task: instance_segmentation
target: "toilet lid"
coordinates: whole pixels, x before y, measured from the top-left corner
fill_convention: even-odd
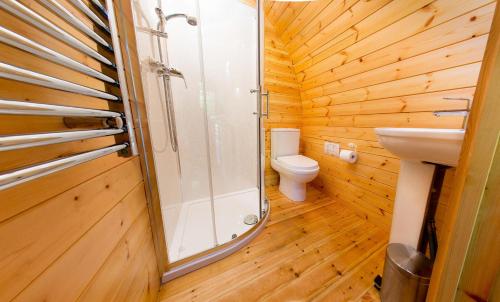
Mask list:
[[[305,156],[299,155],[293,155],[291,156],[286,156],[278,157],[277,159],[280,163],[289,168],[299,170],[314,170],[318,168],[318,162],[309,158]]]

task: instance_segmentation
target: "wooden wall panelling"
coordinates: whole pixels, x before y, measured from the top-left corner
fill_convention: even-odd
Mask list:
[[[286,29],[282,32],[281,37],[283,43],[288,44],[292,39],[296,35],[307,25],[311,22],[312,19],[322,12],[324,8],[331,4],[334,1],[340,2],[336,0],[327,0],[325,1],[315,1],[308,3],[306,7],[303,8],[299,14],[294,20],[290,22]],[[273,20],[270,20],[272,23],[277,21]],[[292,4],[295,6],[298,4]]]
[[[288,6],[289,8],[289,4],[287,3],[276,1],[277,2],[271,1],[265,1],[270,4],[269,5],[269,6],[265,11],[266,16],[274,25],[278,19],[285,11]]]
[[[500,228],[500,203],[498,202],[500,198],[500,142],[498,139],[493,160],[489,168],[489,172],[481,200],[481,203],[475,224],[460,278],[457,291],[456,296],[459,301],[479,297],[483,300],[494,301],[499,298],[500,290],[499,277],[500,261],[500,257],[498,253],[500,250],[500,242],[498,239],[498,231]]]
[[[143,184],[140,183],[119,203],[111,210],[81,238],[67,250],[20,293],[16,296],[16,301],[32,301],[41,300],[42,297],[47,300],[60,301],[64,299],[74,301],[88,284],[123,236],[140,215],[146,209],[146,205]]]
[[[428,112],[434,110],[457,110],[466,107],[466,101],[462,100],[451,100],[447,102],[439,102],[445,97],[466,97],[472,99],[474,94],[474,87],[467,87],[458,89],[419,94],[366,101],[325,106],[328,111],[328,115],[333,116],[349,116],[392,113],[409,112]],[[305,107],[304,112],[309,111]],[[312,101],[310,106],[313,106]]]
[[[381,83],[393,81],[402,78],[406,78],[424,73],[427,70],[426,63],[433,62],[433,68],[436,70],[441,70],[472,63],[480,62],[482,59],[482,54],[473,50],[477,49],[481,49],[485,47],[488,35],[481,35],[481,36],[442,48],[395,63],[387,65],[335,81],[329,83],[322,86],[322,94],[328,95]],[[353,72],[359,71],[354,68]]]
[[[298,62],[302,56],[306,55],[311,49],[315,49],[326,40],[336,36],[336,31],[340,31],[349,25],[349,20],[353,24],[380,8],[391,0],[357,1],[359,0],[348,0],[346,1],[334,1],[328,6],[324,10],[308,24],[286,45],[289,50],[294,64]],[[347,22],[347,26],[343,25]]]
[[[264,8],[263,8],[265,16],[266,16],[266,19],[268,19],[269,13],[272,8],[272,7],[274,3],[273,1],[269,1],[265,0],[264,3]]]
[[[256,6],[256,0],[241,0],[239,1],[247,5],[255,8]]]
[[[302,78],[308,79],[330,70],[335,67],[345,64],[362,56],[424,31],[433,27],[492,2],[491,0],[478,1],[480,0],[471,1],[463,0],[461,4],[450,0],[436,0],[430,4],[386,27],[379,28],[376,22],[365,27],[368,32],[364,33],[357,32],[357,39],[353,40],[348,47],[340,48],[328,53],[328,56],[305,70]],[[385,10],[378,10],[376,14],[383,13]],[[363,21],[371,20],[367,18]]]
[[[25,183],[3,191],[0,194],[2,198],[0,205],[0,221],[3,221],[45,201],[89,179],[93,178],[97,175],[107,170],[115,167],[123,163],[126,159],[115,154],[110,155],[58,172],[57,177],[51,176],[40,178],[31,182]]]
[[[304,89],[308,89],[322,85],[376,68],[398,62],[405,59],[463,41],[473,37],[483,35],[488,33],[494,8],[494,5],[487,5],[471,12],[455,18],[422,32],[388,46],[375,51],[350,62],[347,62],[340,66],[334,67],[320,76],[313,79],[307,80],[302,83]],[[434,37],[440,37],[438,40]]]
[[[498,277],[500,265],[498,233],[499,211],[499,193],[498,188],[500,183],[499,168],[499,141],[500,125],[498,117],[500,110],[499,102],[500,94],[498,83],[500,76],[500,14],[497,8],[493,21],[493,25],[487,47],[475,98],[469,118],[460,158],[447,206],[449,210],[444,217],[442,237],[433,271],[428,297],[428,301],[496,301],[500,292]],[[497,296],[489,296],[495,292]]]
[[[288,26],[302,11],[307,5],[307,3],[299,3],[297,4],[289,3],[286,7],[281,15],[275,21],[271,21],[275,28],[275,32],[279,37],[281,34]]]
[[[346,47],[358,40],[361,40],[362,36],[375,31],[388,25],[399,18],[432,1],[428,0],[422,1],[412,1],[409,3],[406,1],[378,1],[373,3],[361,1],[357,3],[348,11],[344,12],[335,20],[322,30],[321,34],[313,37],[298,49],[294,54],[294,63],[297,73],[339,51],[342,47]],[[376,14],[372,12],[381,9]]]
[[[352,207],[362,216],[385,227],[390,225],[396,182],[399,170],[399,160],[381,147],[372,129],[378,127],[408,127],[459,128],[464,120],[460,117],[434,117],[432,111],[465,108],[466,101],[445,101],[444,97],[473,97],[496,2],[491,0],[456,1],[448,0],[382,1],[318,1],[295,7],[298,12],[292,20],[286,20],[287,27],[280,30],[280,37],[290,55],[297,80],[300,84],[302,111],[301,119],[304,154],[320,161],[320,175],[313,183]],[[347,164],[334,157],[322,154],[324,141],[340,142],[341,148],[347,149],[350,142],[356,143],[360,161],[353,165]],[[442,195],[438,215],[445,215],[447,193]],[[454,175],[449,171],[445,187],[449,187]],[[295,6],[292,2],[291,7],[282,8],[281,16]],[[277,23],[280,18],[268,18]],[[281,13],[274,11],[274,17]]]
[[[265,54],[264,61],[264,89],[270,92],[270,111],[269,118],[264,120],[265,134],[265,150],[266,154],[265,177],[265,181],[267,185],[272,185],[277,183],[278,179],[278,174],[270,167],[270,129],[279,127],[286,128],[300,128],[301,111],[302,111],[299,85],[296,79],[293,71],[292,64],[282,42],[276,34],[274,27],[267,19],[265,25],[265,34],[264,50]],[[280,2],[274,2],[272,8]],[[263,104],[265,109],[265,102]]]
[[[148,301],[156,300],[160,279],[157,266],[143,179],[139,157],[123,157],[116,154],[111,154],[11,188],[0,192],[0,242],[6,244],[0,253],[0,300],[32,301],[37,300],[73,301],[77,299],[91,301],[122,301],[127,298]],[[0,98],[32,102],[110,110],[123,111],[123,104],[6,79],[0,79]],[[120,135],[6,152],[1,152],[0,171],[6,171],[57,158],[113,145],[126,139],[126,135]],[[118,95],[119,90],[100,81],[1,43],[0,61]],[[116,79],[116,71],[0,9],[0,25],[110,76]],[[52,131],[62,131],[70,129],[61,118],[29,116],[1,116],[0,121],[0,133],[5,134]],[[114,61],[113,53],[106,50],[53,13],[37,1],[20,1],[62,28],[90,47]],[[69,2],[61,0],[60,3],[107,40],[111,41],[107,34],[98,29],[88,18]],[[96,14],[101,16],[88,1],[84,1]]]
[[[452,168],[446,171],[443,185],[435,216],[436,220],[436,230],[437,234],[438,242],[442,242],[443,239],[447,232],[445,227],[446,221],[451,209],[450,200],[451,194],[453,190],[454,184],[454,180],[456,169]]]
[[[141,269],[150,269],[154,275],[153,270],[157,270],[156,264],[152,268],[144,265],[144,263],[149,263],[151,259],[155,260],[154,248],[148,234],[150,225],[147,213],[143,211],[138,219],[121,240],[94,277],[92,283],[89,284],[78,298],[78,301],[122,301],[132,286],[133,287],[134,276],[142,274],[138,273]],[[149,283],[148,278],[141,279],[136,286],[143,286],[145,282]],[[149,252],[143,253],[139,252],[144,248]],[[154,288],[153,283],[151,288]],[[135,291],[131,290],[132,294]]]
[[[141,155],[141,168],[145,177],[146,193],[149,204],[148,208],[153,233],[156,258],[159,273],[161,274],[169,269],[169,264],[167,252],[167,245],[164,234],[162,213],[159,193],[153,155],[151,139],[141,76],[141,68],[138,57],[135,33],[135,26],[133,23],[131,1],[115,1],[116,11],[122,12],[120,22],[117,23],[119,31],[123,37],[127,36],[128,43],[129,57],[124,54],[126,63],[125,70],[130,71],[125,74],[128,83],[132,83],[128,86],[129,90],[129,96],[134,106],[131,107],[133,113],[137,141]],[[121,39],[121,44],[125,47],[125,39]]]
[[[6,223],[0,225],[0,237],[10,244],[3,248],[0,255],[3,271],[1,283],[7,290],[2,291],[3,295],[11,295],[2,297],[7,300],[13,297],[24,285],[29,283],[59,256],[75,242],[121,200],[128,194],[123,188],[136,186],[142,179],[137,158],[119,166],[80,184],[76,187],[56,196],[45,202],[13,217]]]

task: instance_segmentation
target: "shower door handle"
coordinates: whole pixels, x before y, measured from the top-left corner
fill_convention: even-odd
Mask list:
[[[267,120],[268,118],[269,120],[270,106],[270,95],[269,91],[264,92],[266,93],[261,93],[261,96],[265,96],[266,98],[266,112],[261,114],[263,115],[261,116],[265,116]]]
[[[265,114],[261,109],[261,117],[265,117],[264,116],[268,119],[269,119],[270,107],[270,95],[269,91],[264,92],[266,93],[261,93],[259,89],[252,89],[251,88],[250,93],[259,93],[260,97],[265,96],[266,98],[266,110]],[[255,114],[259,114],[256,112],[252,113]]]

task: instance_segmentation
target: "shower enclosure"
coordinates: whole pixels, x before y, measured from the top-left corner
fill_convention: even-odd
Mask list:
[[[133,6],[138,51],[155,167],[159,191],[165,237],[169,264],[184,259],[198,261],[200,255],[206,256],[215,247],[228,246],[242,236],[249,235],[265,217],[267,206],[263,197],[262,117],[260,83],[260,63],[259,12],[258,5],[249,5],[248,1],[232,0],[133,0]]]

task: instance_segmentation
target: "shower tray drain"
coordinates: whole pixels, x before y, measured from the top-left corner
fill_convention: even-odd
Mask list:
[[[251,214],[247,215],[246,215],[244,219],[244,223],[248,225],[254,225],[258,222],[258,218],[257,215]]]

